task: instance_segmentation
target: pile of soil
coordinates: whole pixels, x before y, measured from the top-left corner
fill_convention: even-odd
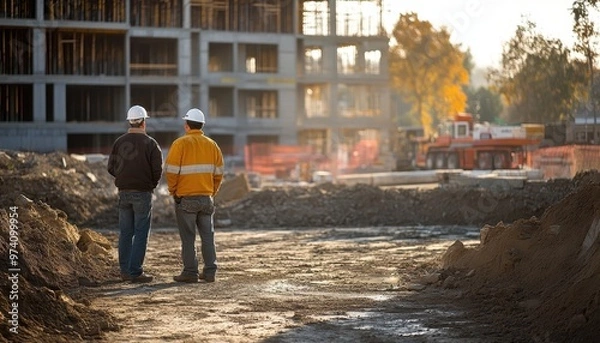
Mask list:
[[[0,286],[4,292],[0,300],[0,305],[4,310],[0,316],[0,339],[16,342],[61,342],[69,342],[98,337],[105,331],[118,329],[115,319],[105,312],[89,308],[89,301],[79,295],[78,290],[80,286],[94,286],[115,278],[118,273],[115,267],[111,243],[98,233],[90,230],[81,230],[69,223],[64,212],[52,208],[39,200],[34,202],[21,195],[9,201],[3,196],[0,211],[0,254],[5,257],[0,260]]]
[[[99,226],[110,225],[117,222],[118,218],[115,208],[117,191],[113,183],[113,178],[106,170],[105,162],[88,163],[64,153],[58,152],[42,154],[28,152],[0,151],[0,203],[10,202],[21,194],[31,199],[40,200],[66,213],[71,223],[84,226]]]
[[[547,207],[563,198],[577,187],[576,183],[563,179],[542,182],[526,183],[522,189],[501,189],[442,187],[426,190],[398,188],[383,188],[361,184],[349,186],[327,183],[311,187],[268,188],[258,192],[252,192],[239,201],[226,204],[217,210],[217,219],[229,219],[234,227],[261,228],[290,227],[351,227],[429,225],[467,225],[482,226],[486,224],[495,224],[501,221],[510,222],[523,218],[541,215]]]
[[[498,322],[492,323],[498,326],[525,325],[533,338],[540,342],[596,342],[600,329],[600,180],[599,173],[589,173],[577,174],[574,180],[577,190],[549,208],[539,217],[518,220],[511,224],[500,223],[493,226],[485,226],[481,231],[481,243],[473,248],[467,248],[458,240],[447,251],[443,259],[443,270],[440,284],[449,287],[457,287],[465,292],[465,297],[478,303],[480,315],[498,319],[490,314],[503,314]],[[497,306],[500,298],[502,306]]]

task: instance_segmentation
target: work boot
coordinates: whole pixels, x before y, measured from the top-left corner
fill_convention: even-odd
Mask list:
[[[125,281],[130,281],[132,280],[132,276],[126,273],[121,272],[120,276],[122,281],[127,282]]]
[[[132,277],[131,280],[132,283],[148,283],[153,281],[153,276],[149,275],[145,273],[140,274],[142,275]]]
[[[210,275],[202,273],[199,275],[199,279],[205,281],[203,282],[210,283],[215,282],[215,275],[213,274]]]
[[[177,276],[175,276],[173,277],[174,281],[178,282],[189,283],[197,283],[198,281],[198,276],[192,275],[181,274]]]

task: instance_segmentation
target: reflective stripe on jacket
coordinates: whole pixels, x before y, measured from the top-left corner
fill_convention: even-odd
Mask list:
[[[220,149],[214,140],[205,136],[202,130],[190,130],[183,136],[175,140],[170,148],[165,162],[165,166],[168,188],[171,195],[183,196],[202,195],[215,196],[219,189],[223,178],[224,166],[223,157]]]

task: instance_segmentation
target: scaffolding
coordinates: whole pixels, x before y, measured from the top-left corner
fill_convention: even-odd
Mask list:
[[[288,33],[292,33],[293,17],[293,12],[292,1],[262,0],[241,0],[237,2],[237,27],[239,31],[248,32],[261,32]]]
[[[276,45],[260,44],[248,44],[246,45],[241,45],[241,50],[245,52],[245,71],[248,73],[277,73],[278,69],[278,53]]]
[[[33,111],[32,107],[33,101],[33,89],[32,85],[18,84],[0,84],[0,99],[3,99],[0,103],[0,122],[28,122],[33,121]]]
[[[106,22],[125,22],[126,18],[125,11],[125,2],[117,0],[45,0],[45,18],[48,20],[70,20],[83,21]]]
[[[177,39],[147,38],[139,38],[131,37],[131,49],[130,66],[131,75],[143,76],[144,75],[169,76],[173,76],[177,74]]]
[[[229,72],[233,71],[233,44],[229,43],[218,43],[210,42],[209,45],[209,59],[208,68],[210,72]]]
[[[84,75],[125,75],[124,60],[124,34],[114,34],[76,31],[72,31],[52,30],[54,31],[47,31],[46,44],[47,42],[47,74]]]
[[[192,23],[192,27],[199,28],[206,30],[231,30],[230,23],[230,16],[233,15],[235,20],[235,11],[230,11],[229,0],[190,0]]]
[[[371,36],[386,35],[385,31],[382,24],[382,4],[381,0],[336,0],[336,11],[335,15],[336,35],[341,36]],[[329,2],[326,0],[303,0],[300,7],[302,22],[299,23],[301,32],[306,35],[328,35],[331,33],[330,28],[330,13]]]
[[[233,99],[234,89],[230,87],[209,87],[209,112],[211,116],[216,118],[223,117],[233,117],[235,112],[233,104]]]
[[[32,31],[29,29],[12,28],[8,29],[0,30],[0,50],[3,52],[0,56],[0,74],[32,74],[32,54],[31,37]]]
[[[124,96],[123,87],[111,86],[94,86],[68,85],[66,89],[66,121],[71,122],[118,121],[122,120],[122,115],[121,111],[124,106]]]
[[[35,18],[35,0],[4,0],[0,2],[0,18],[23,19],[31,19]]]
[[[337,0],[336,5],[336,34],[339,36],[375,36],[385,34],[382,24],[382,9],[381,0]]]
[[[301,12],[301,16],[302,20],[298,23],[300,26],[299,31],[306,35],[325,36],[330,34],[329,20],[330,18],[330,9],[327,1],[325,0],[320,1],[310,0],[303,0],[299,9]]]
[[[173,28],[178,27],[182,27],[182,19],[181,15],[182,11],[182,7],[181,0],[131,0],[131,26],[152,27],[169,27]]]
[[[200,28],[206,30],[221,30],[230,31],[253,32],[293,33],[293,1],[269,0],[191,0],[191,26],[195,28]]]
[[[239,96],[244,99],[243,103],[245,103],[245,111],[247,118],[262,119],[274,119],[279,117],[278,112],[277,92],[273,91],[242,91]]]
[[[177,117],[178,91],[176,85],[131,85],[131,104],[142,104],[146,109],[150,117]]]

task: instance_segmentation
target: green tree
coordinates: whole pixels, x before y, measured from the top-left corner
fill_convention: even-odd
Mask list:
[[[596,52],[596,43],[594,39],[598,34],[593,21],[591,21],[589,12],[590,8],[598,9],[599,0],[575,0],[571,10],[574,20],[573,31],[577,36],[578,40],[575,46],[575,50],[584,56],[587,66],[588,90],[588,103],[594,119],[594,137],[598,136],[597,130],[598,122],[597,118],[598,98],[598,94],[594,91],[597,87],[595,84],[595,61],[598,55]]]
[[[396,44],[390,48],[390,71],[392,84],[411,106],[414,114],[419,120],[427,135],[431,135],[435,123],[450,115],[464,111],[467,100],[462,88],[468,82],[468,74],[463,64],[465,58],[459,46],[451,44],[449,32],[444,28],[437,30],[427,21],[421,21],[415,13],[401,14],[392,32]]]
[[[463,87],[463,89],[467,97],[466,112],[474,115],[478,121],[494,123],[498,122],[499,117],[503,109],[502,99],[500,95],[487,87],[475,87],[471,84]],[[467,50],[464,55],[464,60],[463,64],[468,73],[471,80],[475,69],[475,64],[470,50]]]
[[[529,21],[524,25],[519,25],[514,36],[504,47],[500,69],[490,71],[491,82],[504,97],[508,105],[508,121],[542,123],[554,122],[569,116],[573,105],[573,101],[584,80],[579,68],[570,58],[570,50],[563,46],[560,40],[548,39],[537,33],[535,24]]]
[[[503,108],[502,100],[500,94],[486,87],[480,87],[476,89],[471,87],[469,87],[466,92],[467,96],[467,105],[466,112],[476,115],[479,121],[484,122],[496,123],[499,122],[499,118]]]

